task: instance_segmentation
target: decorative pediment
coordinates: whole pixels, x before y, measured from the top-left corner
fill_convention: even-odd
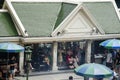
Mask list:
[[[99,31],[96,26],[94,22],[91,18],[92,18],[88,12],[86,8],[81,5],[80,5],[74,10],[73,11],[69,16],[68,16],[66,20],[62,21],[64,22],[60,24],[62,25],[57,26],[59,27],[57,28],[56,29],[52,34],[52,36],[59,36],[57,35],[62,36],[75,36],[84,35],[88,35],[99,34]]]
[[[64,29],[66,32],[67,33],[78,33],[76,32],[81,33],[87,33],[92,31],[92,27],[90,27],[90,26],[80,14],[81,13],[77,13],[74,17],[68,24]]]

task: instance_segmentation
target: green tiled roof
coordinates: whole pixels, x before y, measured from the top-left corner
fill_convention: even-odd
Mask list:
[[[62,3],[61,6],[62,4],[61,10],[58,17],[55,27],[55,28],[66,18],[69,14],[77,5],[75,4]]]
[[[18,2],[20,3],[12,3],[14,8],[16,11],[16,12],[20,19],[27,32],[29,36],[42,36],[40,37],[45,36],[43,37],[47,36],[51,36],[50,35],[54,28],[55,23],[57,19],[57,16],[60,10],[61,5],[59,4],[61,3],[53,3],[55,4],[51,3],[24,3],[20,2],[22,3]]]
[[[65,19],[76,6],[75,4],[60,2],[33,2],[35,3],[28,2],[30,3],[22,2],[12,2],[12,4],[23,25],[25,28],[29,36],[38,36],[42,37],[51,36],[52,31]],[[107,34],[109,34],[120,33],[120,22],[114,8],[112,3],[110,2],[84,2],[83,4],[88,10],[95,19],[98,24],[97,25],[97,26],[102,28],[105,32]]]
[[[9,14],[10,13],[5,12],[1,12],[0,15],[0,36],[17,36],[18,34],[15,28],[15,26]]]
[[[27,32],[29,36],[39,36],[41,37],[50,36],[52,32],[54,29],[56,22],[57,18],[58,19],[60,11],[61,11],[62,3],[58,2],[46,2],[28,3],[22,2],[16,3],[18,2],[12,2],[12,4],[15,10],[21,21]],[[60,22],[58,21],[57,20],[57,25],[59,25],[62,20],[68,15],[70,11],[61,16],[63,18],[59,20],[61,21]],[[65,9],[64,10],[65,12]]]
[[[95,19],[99,25],[97,26],[100,27],[104,30],[106,34],[111,34],[109,33],[113,34],[116,33],[120,33],[120,20],[119,20],[114,8],[112,3],[110,2],[95,2],[91,3],[93,2],[89,3],[85,2],[87,3],[84,3],[84,6],[87,7],[87,8],[92,15]]]

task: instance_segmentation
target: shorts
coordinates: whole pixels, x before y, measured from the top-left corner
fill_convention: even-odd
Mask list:
[[[10,74],[14,74],[14,70],[10,70],[10,72],[9,70]]]
[[[113,68],[112,63],[108,63],[107,61],[106,65],[107,67],[112,68],[112,66]]]

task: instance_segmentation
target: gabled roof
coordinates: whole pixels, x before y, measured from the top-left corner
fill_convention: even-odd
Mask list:
[[[16,24],[20,27],[22,27],[22,29],[21,29],[25,37],[27,33],[29,35],[27,36],[38,37],[36,36],[42,37],[46,37],[51,36],[52,32],[57,29],[58,26],[62,24],[61,23],[65,21],[66,18],[70,17],[70,16],[79,3],[83,3],[81,4],[86,8],[88,12],[91,17],[90,17],[95,25],[92,26],[95,26],[99,31],[99,28],[103,30],[105,33],[106,34],[113,34],[120,33],[120,29],[119,27],[120,23],[119,20],[118,15],[112,1],[110,0],[97,2],[95,1],[91,2],[83,1],[76,1],[69,3],[69,1],[66,3],[61,1],[61,2],[43,2],[45,1],[41,2],[39,1],[39,2],[35,1],[27,2],[23,0],[23,2],[19,1],[17,2],[13,2],[16,0],[12,0],[12,2],[9,1],[6,5],[10,12],[12,16],[16,15],[16,16],[12,18],[14,19],[18,22]],[[113,28],[114,25],[114,30]],[[9,0],[5,0],[7,1]],[[17,19],[16,17],[17,15]]]
[[[3,37],[11,37],[12,36],[13,37],[18,36],[18,33],[15,27],[15,24],[14,24],[10,15],[7,11],[5,12],[1,11],[0,14],[0,36]]]
[[[19,3],[21,2],[18,3],[12,2],[12,4],[23,25],[27,32],[28,36],[42,36],[40,37],[50,36],[50,34],[53,30],[57,17],[58,14],[60,10],[61,4],[62,3],[21,3],[23,2]]]
[[[87,9],[84,7],[82,3],[81,3],[79,4],[78,4],[76,8],[71,12],[69,16],[67,16],[67,17],[64,21],[63,20],[59,26],[58,24],[58,27],[53,31],[52,36],[59,36],[57,35],[62,36],[73,36],[88,35],[97,34],[102,33],[103,35],[104,31],[99,27],[98,28],[95,22],[92,18]]]
[[[77,4],[72,4],[66,3],[62,3],[61,6],[62,4],[61,9],[58,16],[54,29],[56,29],[56,27],[58,27],[65,18],[77,7]]]
[[[94,19],[95,19],[98,24],[97,26],[102,28],[106,34],[120,34],[120,24],[119,15],[118,15],[112,2],[93,2],[95,3],[89,2],[85,2],[84,5],[92,15]]]
[[[19,18],[19,20],[20,20],[22,24],[25,29],[24,33],[27,33],[30,38],[30,36],[34,37],[37,36],[42,37],[46,37],[51,36],[52,31],[53,32],[57,25],[59,25],[69,14],[75,7],[76,6],[70,3],[69,4],[61,2],[28,2],[30,3],[26,2],[11,2],[11,4],[14,10],[10,12],[14,15],[13,11],[15,11],[15,12]],[[7,7],[11,7],[9,6],[11,5],[7,6]],[[62,18],[57,18],[60,17]]]

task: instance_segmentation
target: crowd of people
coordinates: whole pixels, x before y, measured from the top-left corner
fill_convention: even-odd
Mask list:
[[[36,72],[37,71],[50,71],[51,69],[51,65],[50,56],[48,54],[40,53],[36,53],[38,54],[34,56],[36,57],[31,61],[32,65]]]
[[[73,49],[74,48],[68,48],[66,51],[62,49],[58,50],[58,67],[65,66],[69,67],[67,68],[69,69],[73,69],[79,66],[79,65],[84,63],[85,61],[85,51],[82,50],[84,49],[82,49],[78,46],[74,46],[77,48]]]
[[[7,62],[5,65],[1,65],[0,68],[0,80],[14,80],[15,75],[17,75],[19,73],[18,64],[16,60],[16,57],[14,56],[12,56]]]
[[[103,61],[102,61],[104,65],[105,65],[110,68],[110,69],[114,71],[114,78],[117,77],[120,75],[120,51],[118,51],[113,49],[109,50],[111,49],[107,50],[105,50],[103,58]],[[113,78],[109,79],[112,80],[112,79]],[[114,79],[114,80],[115,80],[116,79]]]

